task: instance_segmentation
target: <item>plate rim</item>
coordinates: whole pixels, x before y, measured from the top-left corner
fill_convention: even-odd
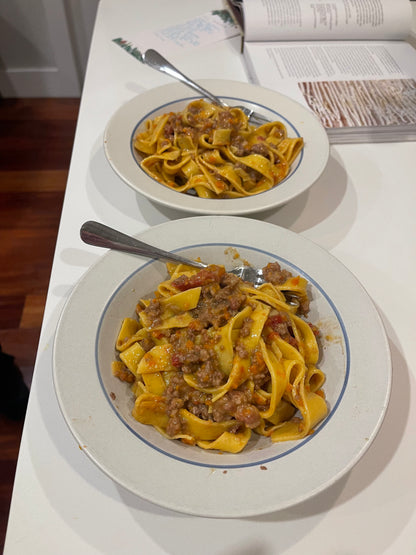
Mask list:
[[[132,116],[146,105],[145,114],[155,109],[155,97],[161,95],[165,102],[190,101],[201,97],[183,84],[176,82],[165,84],[145,91],[135,96],[123,104],[112,114],[104,130],[103,141],[104,152],[109,165],[122,181],[136,192],[158,204],[194,214],[209,215],[240,215],[256,213],[283,205],[305,192],[317,181],[324,171],[329,160],[330,148],[329,138],[326,131],[315,114],[295,100],[279,92],[250,83],[232,80],[202,79],[199,83],[219,96],[238,99],[238,95],[247,95],[254,99],[251,103],[273,110],[277,113],[278,109],[272,106],[285,106],[281,110],[283,118],[289,119],[285,114],[295,111],[300,114],[296,127],[305,128],[313,136],[313,140],[306,142],[302,152],[303,160],[298,174],[267,191],[256,195],[239,199],[203,199],[174,191],[164,186],[145,174],[138,165],[131,152],[131,137],[139,121],[146,117]],[[240,102],[249,101],[240,97]]]
[[[78,443],[97,466],[116,482],[137,495],[160,506],[188,514],[203,516],[232,518],[252,516],[273,512],[291,506],[312,496],[330,486],[353,467],[367,450],[376,436],[383,421],[387,409],[391,387],[391,357],[386,333],[380,316],[370,297],[355,276],[337,259],[316,243],[284,228],[264,222],[233,216],[198,216],[198,217],[166,222],[138,234],[139,238],[156,243],[170,228],[181,227],[188,228],[196,223],[205,225],[205,229],[216,229],[218,233],[223,233],[227,226],[243,226],[246,231],[262,228],[261,231],[273,232],[285,238],[296,238],[296,241],[308,246],[336,265],[359,290],[362,297],[366,299],[373,312],[372,316],[378,327],[378,333],[383,344],[383,353],[386,357],[385,366],[388,370],[381,394],[380,406],[369,434],[351,458],[328,479],[322,484],[317,484],[305,494],[288,499],[269,504],[265,507],[250,508],[245,506],[241,508],[229,507],[213,508],[212,501],[208,509],[178,502],[164,501],[157,492],[154,496],[139,492],[136,487],[115,475],[116,466],[110,462],[105,464],[97,458],[97,453],[90,442],[92,430],[88,423],[74,422],[60,386],[61,378],[57,369],[59,365],[58,356],[62,351],[59,343],[64,322],[68,315],[68,308],[77,294],[78,288],[87,282],[100,267],[111,259],[115,262],[129,255],[113,252],[109,252],[99,258],[85,273],[73,289],[63,308],[57,325],[53,348],[53,377],[56,393],[61,411],[68,426]],[[258,476],[253,478],[254,468],[242,468],[235,471],[251,474],[252,478],[258,480]],[[207,474],[208,468],[197,473],[200,479],[202,474]],[[107,407],[113,418],[117,418],[111,407]],[[131,257],[134,262],[137,266],[137,257]],[[318,444],[325,443],[323,436]],[[177,461],[172,465],[177,469]],[[147,262],[144,258],[142,265]]]

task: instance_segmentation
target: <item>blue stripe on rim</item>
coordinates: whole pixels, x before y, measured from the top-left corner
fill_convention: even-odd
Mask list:
[[[120,284],[107,303],[100,318],[95,341],[95,357],[96,369],[103,392],[114,412],[122,423],[139,439],[149,446],[162,454],[179,461],[197,466],[212,468],[219,468],[223,469],[240,468],[262,465],[286,456],[296,451],[315,437],[328,423],[334,415],[340,403],[345,392],[349,377],[350,371],[350,350],[348,336],[342,319],[336,307],[331,299],[318,283],[298,267],[284,258],[270,253],[261,249],[238,244],[222,243],[205,243],[201,244],[189,245],[174,250],[173,252],[179,252],[186,249],[214,246],[245,249],[260,253],[280,262],[291,268],[297,273],[301,275],[317,288],[333,310],[342,331],[345,346],[346,362],[344,382],[338,397],[328,416],[319,426],[314,433],[301,440],[293,447],[282,453],[264,459],[242,464],[223,464],[203,463],[191,460],[175,455],[156,446],[143,437],[122,418],[116,409],[105,387],[99,370],[98,355],[98,345],[100,332],[103,320],[112,301],[122,287],[137,273],[147,266],[156,262],[154,261],[149,261],[133,272]]]
[[[134,128],[131,135],[130,142],[130,148],[133,159],[143,173],[148,177],[160,185],[165,186],[147,174],[141,167],[137,159],[133,143],[137,130],[144,121],[151,119],[154,113],[160,110],[164,111],[173,104],[184,101],[190,102],[201,98],[201,96],[187,97],[179,98],[161,105],[157,107],[141,118]],[[300,133],[294,125],[285,116],[274,110],[262,104],[245,99],[225,96],[221,96],[221,98],[227,101],[231,100],[242,104],[247,103],[252,104],[273,114],[276,121],[281,121],[294,132],[292,133],[297,137],[301,137]],[[283,184],[286,180],[294,174],[300,166],[304,155],[304,150],[302,149],[294,165],[288,175],[275,186]],[[261,195],[271,191],[267,190],[257,194]]]

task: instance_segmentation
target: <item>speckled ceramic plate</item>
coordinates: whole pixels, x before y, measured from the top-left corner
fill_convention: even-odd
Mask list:
[[[282,205],[304,192],[316,182],[326,166],[329,156],[329,143],[326,131],[314,114],[293,100],[277,92],[247,83],[219,80],[203,80],[200,84],[221,98],[229,105],[245,105],[256,110],[271,120],[278,120],[286,125],[289,137],[303,136],[305,145],[303,150],[293,164],[289,175],[279,184],[270,190],[250,197],[235,199],[205,199],[195,196],[174,191],[148,176],[140,166],[140,157],[133,147],[133,138],[144,125],[145,121],[170,111],[175,112],[183,110],[190,101],[199,98],[182,83],[174,83],[155,88],[137,96],[119,108],[109,121],[104,134],[104,149],[109,163],[122,180],[139,193],[160,204],[197,214],[239,215],[257,212]]]
[[[206,261],[232,267],[235,251],[258,267],[275,260],[289,270],[306,278],[310,286],[311,308],[308,320],[318,325],[321,331],[321,353],[318,365],[326,374],[325,392],[330,412],[313,434],[302,440],[273,444],[266,438],[254,435],[243,452],[236,454],[207,451],[164,438],[150,426],[139,424],[131,415],[134,399],[128,387],[111,375],[111,362],[115,356],[115,342],[123,317],[133,315],[137,299],[151,294],[167,274],[163,263],[116,252],[108,252],[88,271],[75,288],[64,309],[57,328],[54,349],[54,379],[58,400],[67,423],[81,448],[111,478],[135,494],[164,507],[191,514],[216,517],[239,517],[262,514],[284,508],[306,499],[329,486],[352,468],[372,442],[381,424],[389,399],[391,372],[390,353],[381,320],[368,295],[350,272],[326,251],[301,236],[282,228],[252,219],[224,216],[201,216],[161,224],[141,234],[140,238],[148,243]],[[226,237],[235,237],[234,242],[225,241]]]

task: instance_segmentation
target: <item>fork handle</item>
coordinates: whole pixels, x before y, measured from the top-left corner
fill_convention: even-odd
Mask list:
[[[153,259],[160,259],[169,262],[175,262],[185,264],[199,268],[205,268],[206,264],[187,259],[179,255],[156,248],[107,226],[98,222],[92,221],[87,221],[81,226],[80,235],[83,241],[88,244],[112,249],[138,255]]]
[[[211,100],[214,104],[226,107],[228,106],[224,102],[207,90],[202,87],[182,73],[169,62],[159,53],[153,49],[148,49],[143,55],[143,61],[152,68],[167,74],[172,77],[175,78],[196,91],[205,97]]]

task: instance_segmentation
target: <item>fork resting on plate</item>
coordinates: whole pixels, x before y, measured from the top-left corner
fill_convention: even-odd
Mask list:
[[[142,59],[145,64],[178,80],[188,86],[213,102],[214,104],[225,107],[230,107],[219,98],[189,78],[175,67],[158,52],[153,49],[149,49],[142,55]],[[257,126],[262,125],[266,123],[270,123],[270,120],[258,113],[248,107],[239,105],[240,106],[233,106],[242,110],[248,118],[250,122]]]
[[[86,243],[94,246],[98,246],[129,253],[144,256],[153,259],[160,259],[164,261],[181,263],[201,269],[207,267],[207,264],[188,259],[175,253],[168,252],[147,244],[123,233],[98,222],[92,221],[87,221],[82,226],[80,232],[81,239]],[[258,286],[265,282],[262,271],[262,269],[258,269],[251,266],[244,265],[227,271],[236,275],[245,281],[252,282],[254,286]]]

